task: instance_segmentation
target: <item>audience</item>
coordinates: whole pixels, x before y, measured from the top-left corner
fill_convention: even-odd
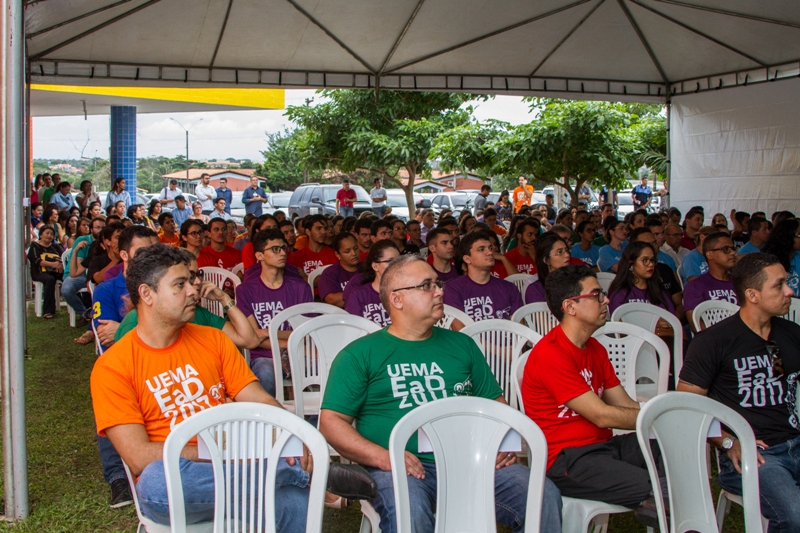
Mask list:
[[[587,266],[591,267],[595,272],[599,270],[598,266],[600,247],[593,243],[596,233],[596,228],[594,224],[591,220],[584,220],[577,225],[576,231],[579,241],[571,246],[571,257],[579,259]]]
[[[598,253],[598,265],[599,271],[616,273],[618,268],[618,264],[627,243],[628,230],[624,222],[610,217],[604,220],[604,227],[605,239],[610,243],[601,247]]]
[[[725,300],[734,304],[739,304],[731,281],[730,272],[735,263],[735,250],[730,236],[725,233],[717,232],[707,236],[702,244],[703,253],[708,266],[708,271],[686,284],[684,291],[684,304],[687,320],[694,330],[692,319],[692,312],[698,304],[710,300]]]
[[[324,302],[344,309],[345,305],[343,295],[346,285],[358,274],[359,260],[358,244],[356,237],[350,233],[342,232],[335,235],[332,246],[338,261],[324,270],[318,279],[318,290],[320,299]]]
[[[455,255],[455,244],[453,239],[452,233],[443,227],[438,227],[428,233],[427,238],[427,243],[428,253],[427,260],[443,284],[459,277],[459,274],[453,263],[453,259]]]
[[[664,309],[674,314],[675,310],[674,304],[664,289],[656,269],[657,262],[654,245],[644,242],[638,241],[630,243],[623,253],[619,264],[619,268],[615,278],[609,287],[608,296],[608,311],[610,315],[621,305],[634,302],[647,303]]]
[[[345,303],[345,309],[348,313],[366,318],[383,327],[390,325],[390,319],[382,303],[379,292],[382,275],[388,264],[400,254],[393,242],[388,239],[377,241],[371,248],[366,258],[362,277],[349,295]]]
[[[793,291],[795,297],[800,297],[800,256],[797,252],[800,248],[800,222],[793,218],[783,220],[777,223],[764,244],[764,252],[772,254],[778,258],[787,273],[787,282],[789,286]]]
[[[514,231],[515,233],[517,244],[514,248],[505,254],[505,258],[514,266],[519,273],[536,274],[536,258],[535,249],[538,236],[540,232],[540,226],[539,222],[532,218],[526,218],[521,220],[517,223]]]
[[[48,225],[42,225],[39,230],[39,237],[37,241],[32,243],[27,253],[31,274],[33,281],[42,283],[42,316],[46,319],[51,319],[55,317],[56,310],[56,283],[62,280],[64,273],[64,266],[60,258],[65,250],[55,241],[55,231],[53,227]]]
[[[527,286],[525,292],[525,303],[528,304],[546,301],[545,284],[547,278],[551,272],[570,264],[571,257],[568,244],[563,238],[554,232],[547,232],[539,238],[536,248],[536,263],[537,269],[536,278],[532,280]]]

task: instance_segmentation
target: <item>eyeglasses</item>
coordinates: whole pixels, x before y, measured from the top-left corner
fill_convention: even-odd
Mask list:
[[[394,258],[389,258],[391,259],[381,260],[377,260],[372,262],[375,263],[379,263],[377,264],[384,263],[388,263],[394,260]]]
[[[199,269],[195,271],[191,270],[189,272],[189,282],[192,283],[199,279],[201,282],[204,278],[204,273],[202,269]]]
[[[267,248],[272,252],[272,253],[277,255],[278,254],[282,252],[287,253],[288,253],[288,246],[284,245],[280,245],[282,246],[272,246]]]
[[[203,234],[205,232],[201,231],[193,231],[187,233],[187,236],[196,237],[197,237]]]
[[[436,288],[442,289],[444,284],[440,279],[433,280],[427,279],[420,284],[413,286],[400,288],[392,290],[392,292],[407,290],[420,289],[424,292],[430,292]]]
[[[728,254],[735,251],[735,248],[731,246],[722,246],[722,247],[709,250],[710,251],[721,251],[726,254]]]
[[[656,262],[655,258],[651,257],[640,257],[639,260],[643,265],[648,266],[654,265]]]
[[[570,251],[566,247],[561,249],[556,250],[548,256],[552,257],[554,256],[559,257],[565,255],[571,255]]]
[[[771,359],[772,367],[773,371],[773,375],[780,376],[784,374],[782,359],[778,356],[780,352],[777,343],[774,341],[768,341],[766,344],[767,352]]]
[[[606,292],[601,289],[599,289],[588,294],[584,294],[569,298],[565,300],[576,300],[592,298],[596,299],[598,303],[602,303],[607,298]]]

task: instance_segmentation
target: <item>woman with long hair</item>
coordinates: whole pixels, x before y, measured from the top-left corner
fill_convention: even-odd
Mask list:
[[[70,248],[68,243],[75,238],[78,230],[78,225],[79,217],[76,215],[68,215],[65,227],[65,241],[63,247],[66,249]]]
[[[101,202],[97,201],[98,202],[92,202],[89,206],[88,213],[89,217],[93,219],[100,217],[105,217],[105,213],[103,211]]]
[[[145,218],[145,212],[143,204],[132,204],[127,210],[126,216],[135,225],[146,226],[147,224]]]
[[[380,283],[382,275],[389,263],[401,254],[390,238],[376,242],[371,247],[364,264],[364,271],[361,280],[362,284],[349,295],[345,304],[345,309],[348,313],[366,318],[373,321],[381,327],[385,327],[391,323],[388,313],[382,305],[379,292]]]
[[[89,218],[83,217],[77,220],[76,230],[75,233],[70,236],[68,240],[68,244],[67,248],[71,249],[75,240],[79,237],[90,235],[91,221]]]
[[[194,202],[192,205],[193,214],[188,216],[187,218],[193,220],[197,220],[203,223],[203,224],[207,224],[209,220],[209,216],[202,213],[203,209],[202,208],[202,204],[199,202]]]
[[[57,213],[55,226],[56,236],[56,241],[63,247],[65,246],[68,238],[66,230],[70,216],[69,212],[66,210],[62,210]],[[57,208],[53,206],[48,206],[48,210]],[[50,223],[52,226],[52,217]]]
[[[797,232],[800,227],[800,222],[796,219],[786,219],[777,223],[769,235],[763,249],[764,253],[769,253],[777,257],[786,270],[788,277],[787,282],[794,292],[795,297],[800,297],[800,257],[797,252],[800,250],[800,233]]]
[[[535,255],[537,270],[536,278],[527,286],[524,299],[526,304],[546,301],[544,285],[549,274],[556,269],[561,268],[570,264],[571,255],[570,251],[571,247],[562,237],[555,233],[551,232],[547,232],[537,239]]]
[[[495,206],[497,213],[497,221],[507,221],[511,220],[512,212],[512,206],[509,199],[509,191],[503,190],[500,194],[500,196]]]
[[[31,228],[37,229],[43,224],[43,220],[44,210],[42,203],[38,202],[34,202],[31,206]]]
[[[157,199],[151,200],[147,209],[146,222],[147,220],[147,226],[157,232],[160,231],[160,225],[158,222],[158,218],[162,211],[162,206],[161,202]]]
[[[560,211],[557,216],[555,220],[555,224],[561,224],[567,227],[571,230],[573,229],[574,216],[571,210],[565,208]]]
[[[469,233],[473,228],[478,221],[470,214],[468,212],[465,216],[463,211],[459,223],[459,233],[462,237]]]
[[[620,259],[618,272],[609,289],[609,313],[613,313],[616,308],[625,303],[635,302],[648,303],[674,313],[676,309],[671,299],[665,292],[659,275],[656,269],[657,255],[653,246],[645,242],[633,242],[625,249]]]
[[[712,218],[711,226],[724,225],[727,229],[728,225],[728,221],[724,214],[720,213],[716,213]]]
[[[624,222],[612,217],[608,217],[604,222],[604,228],[605,238],[610,244],[601,247],[599,253],[598,266],[601,272],[618,272],[618,264],[621,258],[628,234],[628,230]]]
[[[391,239],[399,251],[401,255],[414,254],[418,254],[420,251],[418,247],[406,240],[406,225],[401,219],[395,219],[392,223],[392,228]]]
[[[113,213],[120,217],[120,219],[125,219],[127,214],[126,203],[121,200],[115,203]]]
[[[205,226],[201,221],[193,219],[188,219],[181,225],[180,232],[181,242],[180,247],[184,248],[191,252],[196,258],[199,257],[201,249],[202,249],[205,230]]]

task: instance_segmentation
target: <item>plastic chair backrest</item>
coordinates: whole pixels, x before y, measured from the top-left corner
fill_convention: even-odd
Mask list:
[[[718,529],[709,478],[706,444],[709,427],[715,418],[733,431],[741,444],[741,459],[745,531],[762,532],[757,456],[755,439],[752,430],[746,420],[730,408],[707,397],[685,392],[671,392],[647,401],[637,419],[637,436],[649,470],[658,510],[661,531],[681,532],[691,530],[716,533]],[[650,444],[651,431],[655,436],[660,449],[668,486],[670,507],[670,529],[667,525],[658,473]]]
[[[526,352],[519,357],[512,367],[512,378],[517,401],[517,406],[520,411],[525,413],[521,387],[524,374],[524,369],[528,358],[531,352]]]
[[[520,273],[518,274],[513,274],[506,277],[505,280],[512,283],[517,287],[521,294],[524,300],[525,289],[526,290],[528,282],[535,276],[525,273]]]
[[[546,302],[537,302],[535,303],[527,304],[517,310],[512,316],[511,321],[516,323],[520,323],[524,320],[525,325],[540,335],[543,336],[558,325],[558,321],[550,311]]]
[[[92,296],[93,298],[94,291],[97,285],[97,284],[92,281],[87,281],[87,287],[90,294],[90,296]]]
[[[543,433],[536,424],[523,414],[512,408],[495,401],[472,397],[453,397],[430,402],[411,411],[396,424],[390,436],[389,447],[397,520],[397,531],[407,532],[412,530],[407,474],[404,457],[407,441],[419,428],[423,429],[431,443],[437,467],[437,502],[435,531],[439,533],[496,532],[495,503],[495,460],[501,443],[510,428],[516,430],[528,445],[530,474],[528,488],[525,533],[539,532],[542,507],[547,446]]]
[[[655,396],[667,392],[670,356],[668,347],[660,338],[638,326],[621,322],[608,322],[594,333],[593,337],[597,340],[606,348],[610,360],[623,387],[632,399],[637,400],[636,382],[642,378],[647,378],[655,384]]]
[[[231,268],[231,273],[235,275],[242,274],[244,273],[244,267],[243,263],[238,263],[232,270]]]
[[[680,266],[679,264],[676,270],[676,277],[678,281],[681,288],[682,289],[683,289],[685,285],[683,280],[682,269],[682,265],[683,267],[682,263]]]
[[[306,315],[341,314],[348,314],[345,310],[329,304],[314,302],[295,305],[283,310],[272,318],[268,328],[270,342],[270,346],[279,346],[278,332],[284,324],[288,322],[290,329],[294,329],[315,317]],[[273,350],[273,361],[276,379],[276,399],[281,405],[285,403],[282,381],[283,374],[279,350]],[[316,354],[316,347],[311,340],[306,347],[307,352]]]
[[[596,275],[597,279],[603,290],[607,293],[611,284],[616,276],[615,274],[606,272],[597,272]]]
[[[474,320],[464,312],[454,307],[444,304],[444,316],[434,326],[445,329],[451,329],[453,321],[457,319],[459,321],[465,326],[473,324]]]
[[[186,529],[184,495],[180,471],[180,455],[187,442],[196,435],[204,441],[210,453],[215,482],[214,531],[237,531],[246,523],[253,530],[274,533],[276,468],[264,468],[265,458],[268,465],[276,465],[285,444],[294,435],[307,447],[316,465],[323,465],[314,472],[315,481],[310,485],[306,532],[321,532],[329,451],[325,439],[313,426],[283,409],[258,403],[236,402],[216,406],[193,415],[176,425],[164,443],[163,457],[171,526],[174,533],[184,533]],[[222,463],[235,464],[232,475],[225,477]]]
[[[429,250],[428,247],[424,247],[420,248],[419,256],[423,259],[426,259],[429,254]]]
[[[692,316],[693,324],[697,332],[701,331],[701,320],[705,327],[709,327],[733,315],[739,311],[739,306],[724,300],[707,300],[697,305],[694,310]]]
[[[224,289],[226,281],[230,281],[235,289],[241,282],[240,278],[226,269],[215,267],[202,267],[204,280],[213,281],[220,289]],[[219,316],[224,318],[224,313],[221,302],[214,301],[204,298],[201,303],[207,310]]]
[[[673,343],[673,374],[675,377],[679,376],[683,361],[683,331],[681,323],[676,316],[662,308],[646,303],[633,302],[624,304],[618,307],[614,312],[612,316],[612,321],[628,323],[636,325],[650,332],[655,332],[656,326],[659,318],[663,319],[670,324],[674,332]]]
[[[61,258],[62,265],[66,265],[67,259],[71,253],[71,249],[67,249],[62,253]],[[69,275],[68,271],[66,274]]]
[[[513,407],[517,408],[517,401],[513,388],[512,367],[524,351],[530,351],[531,347],[526,348],[526,344],[534,345],[542,338],[539,334],[520,324],[502,319],[490,319],[477,322],[464,328],[460,332],[469,336],[477,343],[494,375],[503,390],[506,401]]]
[[[334,359],[342,349],[355,340],[382,328],[366,318],[348,314],[330,314],[314,318],[295,328],[289,338],[288,348],[295,402],[295,414],[300,417],[310,414],[317,414],[331,365]],[[311,392],[304,389],[314,385],[319,386],[319,392]],[[312,351],[305,349],[312,341],[317,350]]]
[[[792,297],[789,312],[782,318],[784,318],[797,324],[800,324],[800,299]]]
[[[315,291],[315,284],[316,280],[328,266],[332,265],[326,265],[318,268],[311,272],[308,276],[308,282],[311,289],[313,295]]]

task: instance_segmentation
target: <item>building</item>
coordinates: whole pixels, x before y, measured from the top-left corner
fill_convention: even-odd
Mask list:
[[[430,193],[449,192],[457,190],[479,190],[486,182],[476,174],[470,173],[455,172],[447,173],[437,170],[431,170],[431,179],[421,179],[418,175],[414,185],[414,191],[420,193]],[[404,186],[408,184],[408,173],[404,170],[400,170],[399,175]]]
[[[219,182],[220,178],[227,178],[227,187],[233,191],[243,191],[249,186],[251,177],[255,175],[256,169],[210,169],[189,169],[188,174],[189,177],[187,182],[187,173],[185,170],[171,173],[162,176],[165,186],[171,178],[178,180],[178,187],[184,192],[193,193],[195,187],[200,181],[200,176],[205,173],[209,174],[210,178],[210,183],[214,188],[219,187]],[[263,186],[263,178],[260,178],[260,182]]]

